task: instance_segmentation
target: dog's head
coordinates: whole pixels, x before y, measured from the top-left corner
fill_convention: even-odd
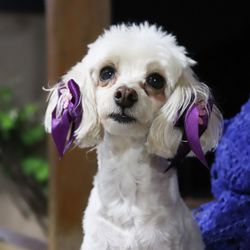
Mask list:
[[[77,144],[82,147],[93,147],[101,141],[104,131],[114,135],[137,137],[144,137],[149,151],[164,157],[171,157],[175,154],[182,137],[182,129],[176,127],[175,123],[191,103],[206,102],[212,97],[209,88],[194,77],[191,67],[195,62],[187,56],[185,48],[177,45],[175,37],[164,32],[155,26],[146,23],[139,25],[128,25],[113,26],[98,38],[94,43],[90,44],[87,55],[62,78],[63,83],[72,79],[79,85],[82,98],[83,114],[81,124],[75,132]],[[215,147],[218,141],[221,130],[221,115],[214,104],[207,129],[200,140],[205,151]],[[47,130],[51,132],[51,115],[57,104],[59,98],[57,91],[52,92],[46,114],[45,123]],[[57,90],[57,86],[53,89]]]

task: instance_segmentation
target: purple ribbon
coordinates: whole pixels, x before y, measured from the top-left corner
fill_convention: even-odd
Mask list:
[[[199,107],[198,105],[200,104],[193,104],[188,110],[185,116],[184,128],[186,137],[191,150],[192,150],[198,159],[208,168],[208,164],[201,146],[200,139],[199,140],[200,137],[207,127],[208,123],[208,118],[209,114],[208,111],[208,107],[205,114],[201,116],[200,115]],[[200,125],[199,118],[201,119],[201,123]]]
[[[169,170],[170,168],[174,167],[178,167],[182,161],[191,150],[201,162],[204,166],[209,167],[205,157],[200,141],[200,136],[203,134],[207,127],[210,114],[212,110],[212,102],[210,99],[207,104],[198,103],[192,104],[184,114],[184,115],[179,118],[174,126],[183,127],[184,131],[182,141],[180,145],[174,158],[170,160],[170,164],[165,172]]]
[[[81,94],[80,89],[76,82],[72,78],[67,84],[63,83],[64,82],[59,83],[58,90],[58,101],[56,106],[52,113],[52,137],[54,141],[58,151],[61,158],[70,147],[75,139],[75,132],[81,123],[83,111],[81,101]]]

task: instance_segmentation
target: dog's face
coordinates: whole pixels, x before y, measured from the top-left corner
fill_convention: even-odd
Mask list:
[[[207,86],[197,81],[193,76],[190,66],[195,62],[187,57],[185,49],[177,45],[174,37],[148,24],[128,26],[124,25],[118,26],[113,26],[89,46],[89,50],[83,61],[77,64],[69,73],[64,76],[63,81],[74,79],[81,89],[84,113],[81,125],[77,131],[77,143],[82,146],[94,146],[102,139],[103,131],[115,135],[139,137],[145,137],[150,151],[166,157],[173,155],[176,151],[182,136],[182,131],[174,127],[174,122],[184,111],[191,101],[207,101],[210,94]],[[213,129],[216,127],[212,141],[204,141],[208,149],[214,147],[218,140],[220,132],[220,115],[215,107],[215,118],[213,118]],[[56,104],[56,100],[52,100],[47,112],[46,124],[49,131],[51,122],[49,116]]]
[[[124,26],[119,28],[115,27],[98,39],[95,43],[90,46],[89,58],[95,58],[91,70],[91,76],[93,83],[96,87],[96,95],[97,111],[103,128],[112,134],[128,136],[143,136],[147,135],[154,119],[161,107],[165,104],[168,97],[171,93],[171,89],[180,75],[183,67],[193,62],[184,56],[184,48],[175,46],[175,39],[170,36],[163,36],[154,26],[148,27],[142,27],[134,26],[128,27]]]
[[[133,39],[126,41],[123,40],[117,41],[114,52],[112,48],[107,52],[107,56],[103,58],[103,62],[94,69],[93,74],[93,81],[97,84],[96,93],[97,111],[103,128],[111,134],[129,136],[145,136],[148,132],[154,118],[166,101],[169,90],[168,85],[168,78],[165,67],[159,55],[153,46],[139,46],[139,40]],[[125,42],[130,42],[135,46],[123,46]]]

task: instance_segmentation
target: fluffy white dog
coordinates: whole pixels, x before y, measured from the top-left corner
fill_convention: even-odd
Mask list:
[[[96,147],[98,158],[98,171],[94,179],[93,187],[83,221],[84,237],[81,250],[199,250],[204,248],[199,230],[189,210],[184,203],[179,194],[176,172],[174,168],[164,171],[169,165],[168,159],[174,158],[183,139],[183,127],[175,125],[177,120],[184,114],[191,103],[206,105],[212,97],[209,88],[194,77],[191,67],[195,62],[187,57],[185,48],[177,45],[175,37],[148,23],[137,25],[124,25],[113,26],[98,38],[94,43],[90,44],[87,55],[62,78],[64,84],[73,79],[80,89],[83,113],[80,125],[74,128],[75,143],[81,147]],[[217,145],[221,131],[221,115],[214,103],[207,127],[200,140],[204,152],[213,149]],[[52,91],[45,119],[45,124],[47,131],[51,132],[53,113],[61,99],[58,93],[59,83]],[[72,96],[66,85],[66,100],[60,109],[67,108],[67,103],[71,100]]]

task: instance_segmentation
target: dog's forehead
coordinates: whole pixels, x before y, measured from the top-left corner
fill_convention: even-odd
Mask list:
[[[103,57],[123,58],[123,60],[128,59],[134,59],[153,58],[161,56],[161,52],[160,51],[159,46],[156,46],[151,43],[147,42],[142,44],[142,41],[135,39],[119,39],[114,40],[103,40],[104,43],[102,45],[95,48],[95,47],[92,49],[99,51],[97,52],[99,56],[105,58]]]
[[[129,27],[125,26],[116,26],[112,27],[102,35],[93,43],[89,45],[89,53],[92,54],[99,55],[99,59],[110,56],[116,57],[131,58],[152,58],[161,57],[165,57],[169,54],[173,53],[173,49],[178,46],[176,46],[175,38],[172,36],[165,33],[158,29],[154,26],[133,26]]]
[[[117,25],[119,26],[111,26],[111,28],[103,33],[97,40],[98,43],[98,41],[105,42],[105,40],[108,42],[113,42],[117,44],[120,44],[125,42],[127,46],[130,45],[130,42],[137,43],[139,43],[139,45],[143,45],[144,43],[148,43],[156,44],[162,42],[175,44],[175,38],[153,25],[151,26],[142,25],[136,26],[137,25],[132,26],[128,26],[120,25],[122,26]]]

